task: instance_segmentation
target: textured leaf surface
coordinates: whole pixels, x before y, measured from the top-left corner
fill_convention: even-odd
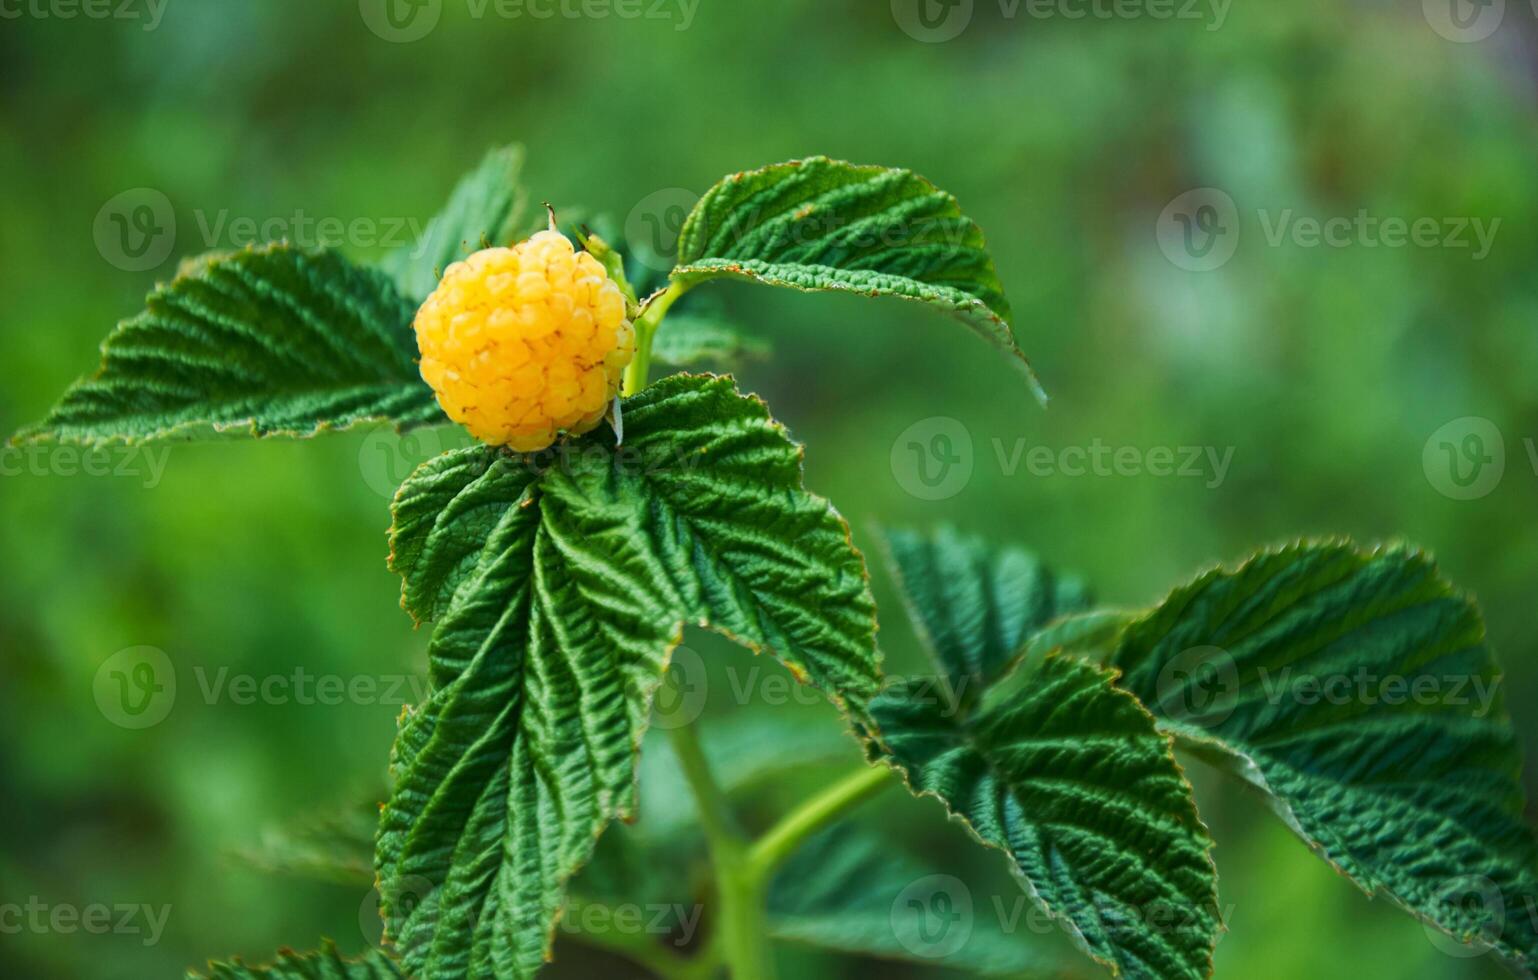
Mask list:
[[[42,424],[21,434],[20,438],[96,443],[217,433],[306,436],[369,421],[390,421],[401,427],[444,421],[415,364],[416,348],[410,325],[415,311],[382,273],[353,265],[337,253],[278,244],[207,256],[189,263],[175,279],[150,293],[145,312],[120,324],[104,343],[100,372],[75,384]]]
[[[1114,675],[1079,659],[1053,654],[1020,669],[1032,671],[1029,683],[1010,702],[971,717],[957,715],[920,685],[893,685],[871,707],[884,744],[916,793],[934,795],[984,843],[1005,850],[1021,886],[1051,912],[1085,951],[1127,977],[1198,978],[1208,976],[1218,930],[1215,871],[1208,854],[1211,842],[1197,815],[1190,788],[1173,757],[1169,737],[1158,732],[1153,719],[1133,698],[1111,686]]]
[[[227,963],[211,962],[206,973],[189,973],[190,980],[199,980],[205,976],[208,980],[397,980],[406,976],[387,956],[376,950],[354,959],[344,957],[333,943],[327,942],[320,951],[300,953],[289,950],[281,951],[276,960],[268,965],[250,966],[237,959]]]
[[[954,198],[908,170],[852,164],[818,156],[737,174],[718,183],[698,202],[681,229],[674,279],[685,284],[726,277],[806,290],[837,290],[872,296],[892,296],[923,302],[954,314],[1015,360],[1036,383],[1010,327],[1010,310],[980,229],[962,213]]]
[[[386,256],[380,266],[392,275],[404,295],[420,301],[435,289],[444,268],[487,245],[509,246],[527,233],[527,194],[519,182],[524,158],[522,146],[514,145],[492,150],[477,168],[464,176],[453,191],[443,210],[430,221],[421,239]]]
[[[1031,934],[1022,916],[1005,922],[1014,911],[1006,905],[1002,911],[949,876],[938,875],[876,834],[845,825],[812,838],[779,872],[769,894],[770,929],[776,938],[850,954],[915,962],[975,974],[1062,978],[1077,974],[1053,949],[1047,938]]]
[[[946,678],[957,705],[970,705],[1022,655],[1031,636],[1058,618],[1085,609],[1090,599],[1081,580],[1059,577],[1029,553],[1014,547],[988,548],[980,538],[966,537],[944,526],[931,535],[893,529],[884,534],[887,552],[913,625]]]
[[[706,623],[757,649],[772,650],[785,664],[860,715],[878,685],[874,615],[862,561],[836,511],[801,488],[801,453],[757,400],[738,395],[728,379],[678,376],[655,383],[625,403],[626,443],[618,453],[604,431],[540,458],[516,457],[482,447],[446,455],[418,469],[396,500],[391,562],[404,578],[404,604],[417,616],[437,619],[430,647],[431,699],[403,720],[391,762],[396,787],[382,815],[376,855],[389,932],[412,972],[422,977],[531,976],[545,958],[565,883],[588,858],[605,825],[635,809],[634,760],[663,670],[686,622]]]
[[[1369,892],[1384,894],[1455,936],[1491,945],[1520,972],[1531,972],[1538,949],[1530,912],[1538,906],[1535,848],[1524,821],[1519,752],[1498,691],[1499,676],[1487,646],[1481,617],[1471,600],[1453,591],[1426,555],[1398,546],[1369,552],[1334,542],[1302,544],[1262,554],[1235,570],[1216,569],[1170,595],[1155,611],[1128,627],[1113,660],[1125,671],[1124,685],[1205,755],[1262,789],[1282,818],[1322,856]]]

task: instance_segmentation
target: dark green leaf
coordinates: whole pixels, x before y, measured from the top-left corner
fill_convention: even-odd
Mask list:
[[[1491,946],[1518,971],[1531,972],[1538,947],[1530,912],[1538,906],[1538,858],[1523,817],[1520,756],[1499,692],[1500,680],[1476,605],[1450,587],[1427,556],[1399,545],[1367,552],[1341,542],[1300,544],[1259,555],[1235,570],[1215,569],[1179,590],[1125,631],[1113,662],[1125,671],[1124,684],[1200,753],[1259,788],[1285,822],[1325,859],[1370,893],[1382,894],[1460,939]]]
[[[435,289],[442,272],[449,264],[490,245],[510,246],[530,232],[527,214],[527,195],[519,182],[524,157],[522,146],[514,145],[491,150],[479,166],[461,179],[441,212],[429,222],[422,239],[389,255],[380,264],[392,275],[404,295],[420,301]]]
[[[17,438],[94,444],[220,433],[259,436],[305,436],[366,422],[389,421],[401,427],[445,421],[431,391],[419,376],[411,325],[414,309],[379,271],[355,266],[335,252],[278,244],[207,256],[187,264],[174,280],[153,290],[143,313],[120,324],[103,345],[104,359],[99,373],[74,385],[44,421]]]
[[[884,535],[887,552],[913,625],[945,677],[956,705],[969,706],[1017,660],[1031,636],[1059,617],[1086,608],[1090,597],[1079,579],[1058,577],[1028,552],[1013,547],[989,548],[979,538],[965,537],[944,526],[930,536],[896,529]]]
[[[1014,340],[1008,305],[980,229],[961,212],[955,198],[910,171],[812,157],[733,175],[714,186],[696,205],[681,230],[673,279],[686,285],[723,276],[804,290],[837,290],[872,296],[893,296],[923,302],[959,316],[979,334],[1015,359],[1035,387],[1035,378]]]
[[[1189,786],[1172,755],[1170,738],[1156,731],[1154,720],[1132,697],[1112,687],[1113,674],[1066,655],[1050,654],[1018,668],[1032,673],[1021,691],[1009,702],[971,717],[957,715],[919,683],[892,686],[871,707],[881,741],[916,793],[934,795],[985,844],[1006,851],[1019,884],[1061,922],[1075,943],[1116,972],[1134,978],[1206,978],[1218,932],[1215,872],[1208,853],[1212,843],[1198,817]]]
[[[444,455],[420,468],[400,490],[392,539],[393,566],[403,575],[405,605],[417,616],[438,619],[429,650],[432,697],[403,720],[393,757],[394,793],[381,818],[377,863],[390,935],[419,977],[531,976],[550,951],[552,925],[567,881],[587,859],[606,824],[635,813],[635,751],[647,726],[652,699],[685,623],[705,623],[756,649],[765,649],[860,717],[878,685],[873,612],[863,565],[837,512],[801,487],[801,453],[757,400],[740,396],[727,379],[675,375],[652,385],[625,403],[626,443],[619,451],[603,430],[538,457],[517,457],[483,447]]]
[[[407,976],[384,954],[375,950],[354,959],[343,957],[334,943],[327,941],[320,951],[303,953],[282,950],[272,964],[250,967],[237,958],[227,963],[210,963],[206,973],[189,972],[189,980],[327,980],[401,980]]]

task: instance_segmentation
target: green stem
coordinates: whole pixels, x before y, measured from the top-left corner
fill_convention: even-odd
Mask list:
[[[715,779],[693,725],[683,725],[669,730],[668,734],[686,780],[695,799],[703,831],[712,854],[722,851],[740,850],[745,842],[736,828],[725,793]]]
[[[703,957],[687,958],[659,944],[654,936],[642,933],[612,930],[608,931],[580,931],[571,936],[574,940],[594,948],[617,954],[637,963],[664,980],[704,980],[710,976],[713,968]],[[568,898],[567,915],[573,921],[580,921],[586,904],[575,898]]]
[[[671,306],[688,290],[687,286],[674,282],[669,285],[666,290],[650,299],[635,322],[636,352],[631,362],[627,367],[623,378],[622,395],[629,397],[644,388],[648,381],[651,361],[652,344],[656,332]]]
[[[734,980],[774,980],[773,954],[769,942],[762,879],[754,872],[748,860],[749,846],[736,828],[724,793],[714,778],[693,726],[682,726],[669,731],[683,773],[699,808],[701,825],[709,847],[714,869],[718,904],[717,939],[721,955]]]
[[[861,768],[831,785],[787,815],[754,843],[747,855],[748,871],[766,886],[774,871],[809,837],[864,801],[894,782],[892,771],[882,764]]]

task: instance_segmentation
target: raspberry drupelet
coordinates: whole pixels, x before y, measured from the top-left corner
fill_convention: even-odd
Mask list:
[[[483,442],[533,453],[550,446],[561,432],[580,434],[591,430],[603,419],[635,351],[635,337],[621,290],[592,255],[575,251],[571,241],[556,230],[542,231],[511,248],[488,248],[450,265],[414,319],[422,377],[432,387],[443,410]]]

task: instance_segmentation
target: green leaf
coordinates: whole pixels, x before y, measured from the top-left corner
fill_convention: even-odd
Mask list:
[[[278,244],[207,256],[186,264],[176,278],[149,294],[146,311],[120,324],[103,345],[104,359],[98,374],[75,384],[44,421],[16,438],[93,444],[224,433],[257,436],[305,436],[367,422],[391,421],[401,428],[444,421],[431,391],[419,376],[411,325],[414,309],[380,272],[353,265],[336,252]]]
[[[1065,977],[1069,968],[1046,942],[1031,942],[1032,936],[1013,934],[999,914],[957,879],[935,873],[876,834],[844,824],[810,839],[777,874],[768,898],[771,931],[776,938],[845,953],[885,959],[906,960],[975,974]],[[1015,925],[1025,932],[1022,913]]]
[[[314,980],[402,980],[407,976],[382,952],[373,950],[353,960],[342,956],[334,943],[327,940],[320,951],[303,953],[283,949],[272,964],[249,967],[238,958],[227,963],[219,962],[210,963],[206,973],[188,972],[189,980]]]
[[[810,291],[837,290],[872,296],[894,296],[929,304],[958,316],[980,335],[1014,359],[1041,395],[1027,361],[1016,345],[1010,322],[1010,310],[980,229],[963,214],[954,198],[908,170],[854,164],[815,157],[736,174],[713,186],[696,205],[681,230],[673,279],[684,286],[715,278],[733,278]]]
[[[871,707],[882,743],[916,794],[936,796],[984,844],[1006,851],[1016,880],[1062,924],[1076,944],[1117,973],[1136,978],[1200,978],[1208,976],[1219,927],[1210,840],[1197,815],[1190,787],[1172,756],[1171,739],[1157,731],[1154,720],[1133,698],[1112,686],[1114,673],[1055,652],[1018,669],[1032,671],[1029,682],[1012,701],[973,716],[957,715],[917,681],[890,687]]]
[[[424,465],[404,484],[396,501],[391,563],[404,578],[404,605],[416,615],[437,619],[429,651],[432,697],[403,720],[393,754],[394,792],[381,817],[376,859],[389,932],[411,971],[424,979],[468,975],[531,976],[547,956],[566,881],[586,862],[607,823],[635,814],[635,757],[663,671],[686,623],[706,623],[756,650],[766,650],[860,717],[879,684],[873,610],[862,560],[837,512],[801,487],[801,453],[758,400],[739,396],[729,379],[675,375],[652,385],[625,403],[626,444],[617,451],[610,432],[600,431],[539,456],[521,458],[483,447],[448,454]]]
[[[946,679],[954,703],[964,708],[974,702],[1014,664],[1033,635],[1061,616],[1082,610],[1090,603],[1087,589],[1079,579],[1058,577],[1033,556],[1018,548],[987,548],[980,538],[965,537],[946,526],[929,535],[894,529],[883,535],[887,553],[912,623]]]
[[[767,341],[745,335],[734,325],[719,315],[702,312],[674,312],[668,316],[654,341],[652,354],[657,361],[678,367],[687,367],[709,364],[721,367],[734,368],[746,361],[766,358],[771,350]]]
[[[525,153],[519,144],[491,150],[479,166],[461,179],[443,209],[430,221],[421,240],[387,255],[379,265],[392,275],[404,295],[420,301],[435,289],[443,270],[451,263],[490,245],[511,245],[528,233],[527,196],[519,181]]]
[[[1235,570],[1215,569],[1172,593],[1159,607],[1126,629],[1113,661],[1126,672],[1122,683],[1204,756],[1260,789],[1281,818],[1321,856],[1371,894],[1381,894],[1461,940],[1492,946],[1517,971],[1531,972],[1538,944],[1529,912],[1538,906],[1535,849],[1523,816],[1520,754],[1499,693],[1499,678],[1476,604],[1450,587],[1426,555],[1399,545],[1365,552],[1345,542],[1303,543],[1261,554]]]
[[[308,814],[283,825],[265,829],[257,846],[240,851],[239,856],[256,868],[270,873],[367,887],[373,883],[373,840],[378,821],[378,792],[357,801]]]

